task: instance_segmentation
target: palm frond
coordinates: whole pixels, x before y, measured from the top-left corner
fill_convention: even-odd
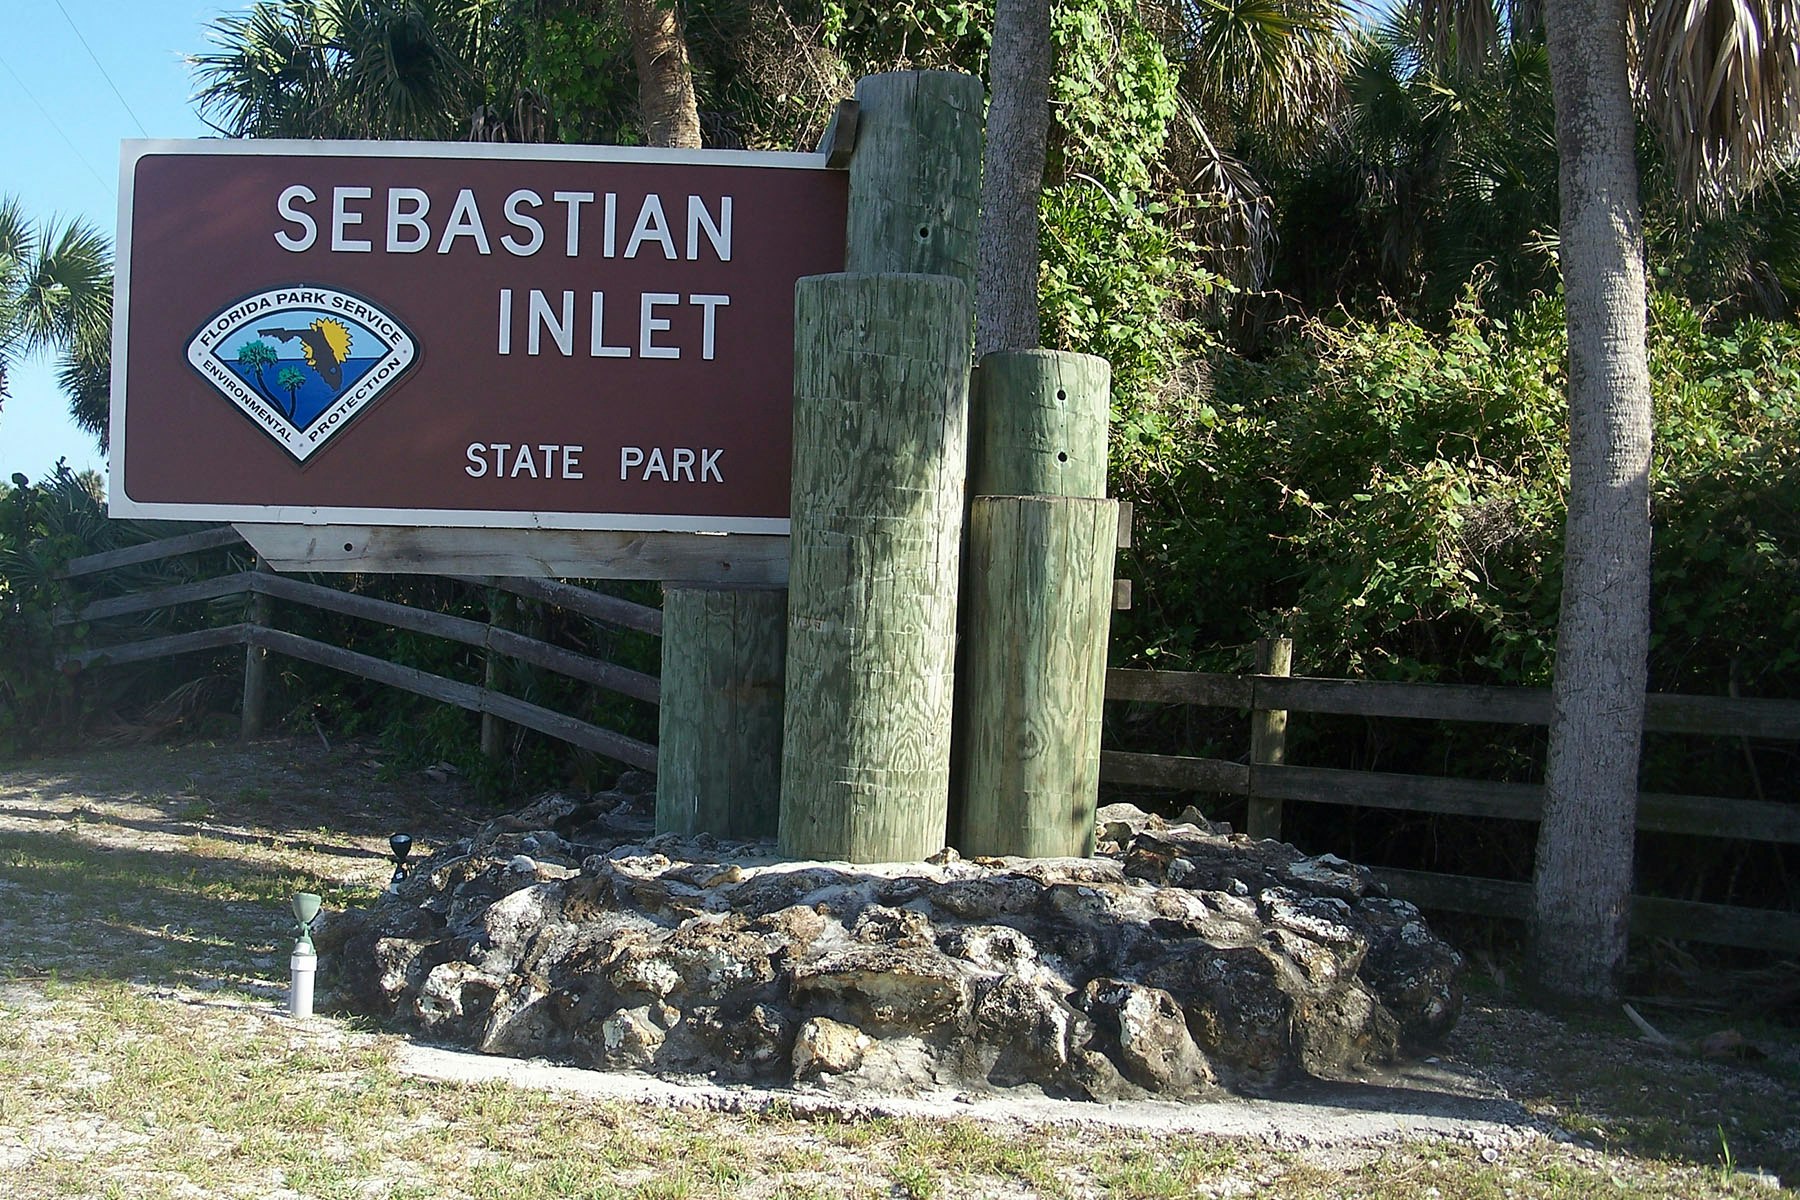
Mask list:
[[[60,378],[78,423],[104,441],[108,405],[112,287],[111,243],[88,223],[76,219],[42,228],[29,221],[16,198],[0,198],[0,401],[6,398],[9,372],[19,356],[48,348],[59,354]]]
[[[510,107],[520,86],[525,52],[519,33],[503,20],[499,0],[260,0],[247,13],[218,17],[207,30],[215,49],[189,60],[198,85],[194,100],[204,120],[227,136],[263,137],[444,139],[460,136],[494,91]]]
[[[1203,198],[1207,205],[1189,214],[1201,242],[1209,248],[1215,269],[1241,287],[1254,290],[1263,287],[1276,240],[1274,203],[1267,186],[1246,162],[1219,149],[1198,110],[1183,97],[1179,105],[1182,131],[1194,143],[1189,156],[1191,176],[1181,181],[1182,191]]]
[[[1648,115],[1658,134],[1675,178],[1678,195],[1691,209],[1716,213],[1769,177],[1800,149],[1800,6],[1793,0],[1656,0],[1641,17],[1639,67]]]
[[[349,132],[331,123],[332,87],[328,36],[321,28],[317,6],[307,0],[262,0],[245,13],[220,16],[205,31],[216,49],[190,57],[189,64],[198,85],[193,101],[202,119],[219,133],[234,137],[322,136]]]
[[[1177,57],[1184,64],[1184,90],[1212,122],[1255,128],[1261,138],[1277,144],[1325,125],[1342,101],[1339,82],[1355,20],[1352,0],[1188,0],[1179,7],[1186,20]]]
[[[109,241],[85,221],[73,220],[61,227],[45,230],[33,236],[25,259],[18,264],[9,289],[8,305],[13,321],[11,332],[18,349],[28,352],[65,343],[109,328],[112,273]]]
[[[79,340],[59,356],[56,372],[58,386],[68,400],[70,416],[77,427],[92,435],[103,452],[108,449],[110,406],[110,346],[107,339],[90,336]]]
[[[1406,19],[1417,31],[1420,43],[1439,72],[1465,75],[1479,70],[1497,57],[1503,46],[1500,16],[1493,0],[1411,0],[1405,9]]]

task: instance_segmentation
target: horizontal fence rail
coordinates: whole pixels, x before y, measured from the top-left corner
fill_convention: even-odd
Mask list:
[[[1251,835],[1279,837],[1280,803],[1297,802],[1536,822],[1541,816],[1545,792],[1541,785],[1291,765],[1252,754],[1249,761],[1105,750],[1100,757],[1102,783],[1239,796],[1251,801]],[[1227,708],[1249,711],[1543,726],[1553,719],[1549,691],[1537,689],[1117,669],[1107,672],[1107,700]],[[1800,844],[1800,805],[1748,799],[1645,793],[1639,796],[1637,824],[1641,830],[1789,845]],[[1632,931],[1758,949],[1800,953],[1800,914],[1642,896],[1633,898]],[[1647,696],[1645,731],[1800,741],[1800,702],[1655,694]],[[1529,883],[1386,868],[1375,872],[1395,893],[1429,908],[1524,918],[1528,911]]]
[[[1288,677],[1113,669],[1107,675],[1107,699],[1255,709],[1276,709],[1315,714],[1548,726],[1552,718],[1550,691],[1541,689]],[[1646,697],[1645,731],[1800,740],[1800,701],[1725,698],[1652,693]]]
[[[136,565],[222,547],[242,544],[242,537],[230,526],[218,527],[73,559],[68,562],[61,573],[64,578],[77,577],[131,565]]]
[[[268,601],[273,600],[449,640],[520,662],[652,705],[660,703],[659,678],[492,624],[325,586],[265,570],[232,572],[206,579],[98,599],[57,614],[57,623],[68,626],[239,596],[252,598],[251,620],[188,632],[87,648],[63,656],[64,667],[82,669],[129,664],[236,646],[276,653],[383,684],[527,728],[637,768],[655,770],[655,746],[483,686],[465,683],[274,628],[267,622]],[[492,588],[617,627],[661,636],[661,611],[565,582],[497,577],[446,577],[477,588]],[[242,538],[229,526],[181,535],[71,560],[61,573],[64,578],[87,578],[107,571],[242,544]],[[250,727],[253,700],[246,688],[246,729]]]

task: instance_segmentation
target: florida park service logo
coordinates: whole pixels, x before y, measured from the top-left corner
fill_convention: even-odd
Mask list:
[[[413,336],[398,320],[365,299],[343,291],[312,285],[290,285],[267,290],[239,300],[208,319],[186,345],[187,362],[210,384],[301,463],[342,431],[356,415],[398,384],[416,363],[418,348]]]

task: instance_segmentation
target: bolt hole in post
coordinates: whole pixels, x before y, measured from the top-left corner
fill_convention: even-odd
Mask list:
[[[1067,451],[1059,451],[1057,455],[1057,461],[1060,463],[1066,463],[1069,457]]]
[[[347,553],[353,551],[353,543],[347,542],[343,546],[343,550]]]
[[[929,227],[921,226],[918,231],[918,238],[923,241],[929,239]]]

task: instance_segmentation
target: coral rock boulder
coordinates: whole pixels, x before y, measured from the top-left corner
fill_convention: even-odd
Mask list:
[[[1034,1085],[1053,1094],[1093,1099],[1202,1095],[1222,1087],[1258,1093],[1300,1077],[1349,1078],[1445,1033],[1459,1012],[1461,957],[1431,933],[1414,907],[1389,897],[1363,868],[1194,823],[1171,823],[1121,804],[1101,809],[1095,859],[961,859],[948,851],[925,863],[861,866],[780,861],[770,846],[650,834],[641,789],[578,802],[551,796],[431,856],[398,891],[369,909],[334,916],[319,932],[322,979],[342,1006],[490,1053],[548,1057],[598,1067],[853,1091]]]

